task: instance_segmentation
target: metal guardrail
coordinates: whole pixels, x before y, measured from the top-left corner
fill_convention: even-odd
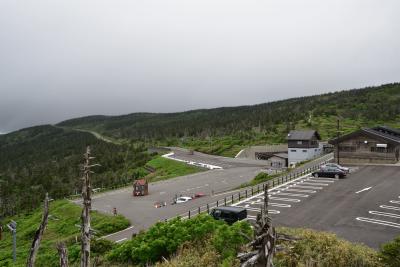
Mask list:
[[[296,171],[291,172],[285,175],[280,176],[263,183],[257,185],[244,188],[238,192],[232,194],[227,197],[222,198],[218,200],[196,208],[188,211],[184,213],[164,220],[166,221],[171,220],[178,217],[185,219],[189,219],[200,214],[205,212],[209,213],[212,208],[231,205],[242,200],[260,193],[264,191],[266,184],[271,190],[275,187],[291,181],[319,169],[323,165],[327,163],[333,159],[333,155],[334,154],[330,153],[318,159],[313,166],[306,168],[307,167],[300,168]]]

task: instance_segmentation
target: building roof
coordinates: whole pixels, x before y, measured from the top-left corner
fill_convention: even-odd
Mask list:
[[[364,134],[371,137],[379,139],[392,144],[399,145],[400,145],[400,130],[391,128],[386,126],[376,126],[378,127],[368,128],[364,128],[346,135],[344,135],[338,138],[333,139],[328,142],[331,144],[337,144],[337,142],[340,142],[347,139],[360,134]]]
[[[148,182],[144,179],[138,179],[140,180],[135,180],[134,183],[136,185],[146,185],[147,183]]]
[[[294,130],[290,131],[287,137],[287,140],[310,140],[313,138],[314,134],[319,141],[321,138],[319,134],[316,130]]]
[[[277,153],[272,156],[275,156],[281,158],[288,159],[288,153]]]

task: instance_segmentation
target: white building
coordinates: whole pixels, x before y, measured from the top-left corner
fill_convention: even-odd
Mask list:
[[[288,143],[288,158],[289,166],[305,161],[310,160],[320,155],[323,151],[322,144],[319,143],[319,140],[321,140],[320,136],[318,132],[314,130],[298,131],[294,130],[289,133],[287,137]]]

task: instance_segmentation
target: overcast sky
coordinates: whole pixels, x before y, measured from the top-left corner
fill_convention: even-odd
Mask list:
[[[291,97],[400,81],[400,0],[274,0],[196,0],[125,0],[61,0],[36,1],[0,0],[0,132],[6,132],[33,125],[58,122],[69,118],[97,114],[121,114],[141,111],[152,112],[169,112],[203,108],[261,103]]]

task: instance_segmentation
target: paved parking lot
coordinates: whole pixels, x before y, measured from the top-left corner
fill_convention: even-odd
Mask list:
[[[308,176],[269,192],[270,198],[270,213],[276,226],[300,227],[333,232],[341,237],[354,242],[360,242],[377,249],[382,244],[391,240],[400,234],[400,167],[380,166],[361,166],[347,178],[338,180],[323,178],[315,178]],[[243,201],[237,205],[249,209],[249,220],[254,220],[262,200],[262,195]]]

